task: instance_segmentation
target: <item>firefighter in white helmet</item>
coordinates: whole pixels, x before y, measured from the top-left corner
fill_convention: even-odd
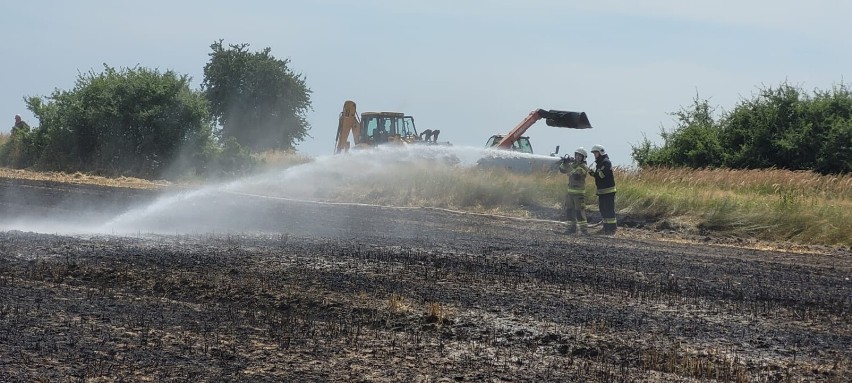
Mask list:
[[[594,177],[596,186],[596,193],[598,197],[600,213],[601,213],[603,225],[602,233],[608,235],[612,235],[616,233],[617,223],[615,209],[615,201],[616,187],[613,173],[612,164],[602,145],[594,145],[591,150],[595,158],[595,169],[589,173]]]
[[[585,149],[581,147],[575,150],[573,159],[567,155],[562,160],[559,167],[560,172],[568,175],[568,188],[565,200],[565,211],[567,227],[565,234],[573,234],[578,231],[583,234],[587,234],[588,230],[588,226],[585,211],[585,182],[589,169],[586,163],[587,153]]]

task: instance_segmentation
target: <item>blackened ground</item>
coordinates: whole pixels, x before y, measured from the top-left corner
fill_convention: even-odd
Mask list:
[[[759,250],[725,245],[665,242],[624,231],[616,237],[561,235],[559,224],[419,209],[394,209],[352,205],[327,205],[229,195],[216,204],[215,213],[196,212],[200,230],[191,235],[63,236],[10,231],[0,233],[0,381],[362,381],[366,382],[727,381],[846,381],[852,372],[852,259],[847,251],[837,250],[818,254]],[[235,217],[229,224],[207,231],[211,215]],[[114,201],[133,201],[127,191],[115,190]],[[157,221],[165,224],[193,220],[174,217]],[[52,206],[48,195],[39,206]]]

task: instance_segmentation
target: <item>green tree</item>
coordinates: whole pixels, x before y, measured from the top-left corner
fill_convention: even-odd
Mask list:
[[[632,157],[639,166],[681,166],[697,168],[706,167],[716,167],[721,165],[724,152],[718,136],[718,126],[713,117],[715,109],[711,107],[708,100],[702,100],[696,96],[691,107],[671,113],[675,118],[677,125],[673,130],[669,131],[662,129],[660,134],[664,142],[662,147],[654,146],[645,136],[642,142],[637,145],[632,145]]]
[[[171,71],[164,72],[143,68],[128,68],[117,70],[105,65],[102,73],[89,72],[78,76],[75,87],[69,91],[57,90],[47,98],[31,97],[27,100],[28,107],[38,118],[41,125],[32,132],[32,147],[39,154],[32,165],[51,170],[82,170],[108,175],[127,175],[150,178],[160,176],[180,157],[194,157],[211,146],[212,126],[206,101],[201,93],[189,88],[190,78]]]
[[[31,131],[25,130],[13,130],[10,135],[0,148],[0,164],[15,168],[23,168],[34,162],[36,155],[34,142],[35,136]]]
[[[659,153],[659,148],[650,141],[643,132],[643,141],[635,145],[631,144],[631,156],[634,161],[640,167],[654,166],[657,162],[654,157]]]
[[[823,144],[817,152],[815,162],[815,170],[825,174],[832,173],[852,173],[852,120],[836,120],[830,127],[823,140]]]
[[[268,47],[258,52],[248,51],[249,44],[229,45],[226,49],[221,40],[211,45],[210,61],[205,65],[202,87],[210,104],[213,117],[221,126],[222,139],[233,137],[242,145],[257,151],[269,149],[292,149],[296,143],[304,140],[310,127],[304,115],[311,105],[310,97],[311,91],[306,85],[304,76],[294,73],[288,66],[290,60],[280,60],[271,55]]]
[[[852,172],[852,155],[850,147],[850,123],[852,119],[852,94],[845,85],[834,86],[830,91],[815,90],[812,95],[797,87],[785,83],[777,87],[763,88],[753,99],[742,101],[722,122],[720,136],[723,143],[728,149],[725,162],[728,166],[739,168],[761,168],[776,167],[794,170],[815,170],[826,173]]]
[[[800,89],[783,82],[779,87],[762,88],[754,99],[741,101],[725,119],[722,125],[721,136],[728,149],[725,162],[730,166],[736,168],[760,168],[777,167],[791,169],[802,169],[810,166],[807,160],[809,151],[808,143],[803,140],[812,126],[806,123],[803,114],[807,96]]]
[[[830,91],[815,91],[813,100],[809,105],[807,123],[814,127],[809,130],[818,137],[807,137],[806,141],[813,152],[813,168],[822,173],[831,173],[852,172],[852,93],[846,84],[835,85]]]
[[[835,86],[829,91],[815,90],[812,95],[798,87],[785,82],[776,87],[763,88],[751,99],[740,101],[733,110],[714,121],[713,112],[706,101],[695,99],[693,105],[673,114],[679,123],[672,131],[662,131],[663,145],[658,147],[646,138],[633,148],[632,156],[639,166],[681,166],[694,167],[719,166],[735,168],[767,168],[774,167],[795,170],[814,170],[824,173],[842,173],[852,171],[852,93],[846,85]]]

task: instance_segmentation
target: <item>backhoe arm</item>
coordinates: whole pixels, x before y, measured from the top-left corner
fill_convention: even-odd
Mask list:
[[[348,138],[350,133],[352,133],[354,145],[358,145],[361,137],[361,124],[358,118],[355,101],[347,100],[344,104],[342,112],[340,113],[336,139],[335,144],[335,154],[343,152],[348,152],[350,145]]]

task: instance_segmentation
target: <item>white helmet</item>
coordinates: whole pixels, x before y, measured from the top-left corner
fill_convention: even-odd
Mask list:
[[[587,151],[584,148],[580,147],[576,149],[574,153],[582,155],[584,159],[588,157]]]
[[[605,150],[603,146],[598,144],[597,144],[593,146],[591,150],[593,152],[598,152],[602,155],[605,154]]]

